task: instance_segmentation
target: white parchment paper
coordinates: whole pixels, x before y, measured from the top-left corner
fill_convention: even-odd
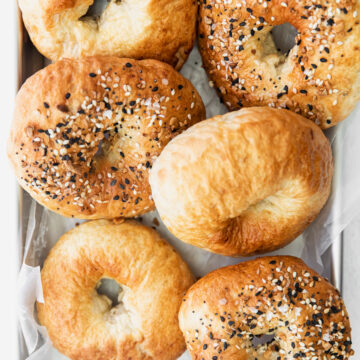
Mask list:
[[[308,265],[323,273],[321,257],[353,217],[359,213],[360,186],[360,143],[359,139],[360,127],[360,105],[349,118],[327,134],[333,145],[336,144],[335,161],[335,174],[333,184],[333,190],[329,200],[319,216],[300,237],[286,247],[271,254],[284,254],[302,257]],[[45,328],[40,326],[36,320],[35,301],[43,302],[40,274],[40,269],[49,251],[59,238],[63,234],[81,221],[73,219],[68,219],[47,210],[31,199],[30,205],[23,211],[29,212],[24,258],[24,262],[19,275],[19,318],[24,347],[22,351],[23,359],[40,360],[53,360],[68,359],[53,348]],[[196,276],[200,277],[217,268],[247,260],[242,258],[231,258],[213,254],[181,242],[168,232],[156,212],[152,212],[142,217],[142,223],[156,228],[164,238],[168,240],[178,251],[187,262]],[[201,95],[207,110],[207,117],[226,112],[226,108],[221,104],[214,90],[209,86],[207,76],[202,68],[200,54],[195,47],[182,71],[183,75],[192,81]],[[353,175],[349,178],[343,178],[342,173],[345,168]],[[186,360],[190,359],[189,353],[185,353],[180,360]],[[159,221],[160,225],[156,226],[155,218]]]

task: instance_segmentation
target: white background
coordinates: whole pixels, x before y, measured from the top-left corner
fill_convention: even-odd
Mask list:
[[[17,216],[16,212],[17,196],[16,192],[17,190],[16,183],[6,157],[6,142],[9,131],[11,115],[13,110],[13,100],[16,89],[16,42],[16,1],[12,0],[2,1],[2,14],[0,24],[0,42],[2,50],[0,57],[0,114],[1,118],[0,143],[0,271],[1,281],[0,304],[0,359],[13,360],[17,359],[16,352],[17,347],[15,313],[16,309],[16,284],[17,262],[16,252]]]
[[[17,359],[16,307],[16,276],[18,268],[16,243],[17,239],[17,186],[6,157],[6,145],[13,109],[13,101],[16,90],[17,74],[17,53],[16,2],[12,0],[7,0],[2,3],[3,14],[0,23],[0,33],[2,49],[0,60],[0,110],[2,126],[0,132],[0,229],[1,233],[0,240],[0,270],[1,278],[0,313],[0,358],[10,360]],[[358,352],[353,359],[360,359],[360,223],[360,219],[353,222],[346,231],[346,238],[344,254],[344,296],[350,315],[353,331],[354,349]]]

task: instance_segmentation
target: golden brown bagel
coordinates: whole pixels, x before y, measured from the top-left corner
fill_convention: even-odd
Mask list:
[[[199,46],[205,67],[223,100],[230,110],[235,110],[242,107],[267,105],[278,108],[286,108],[296,112],[314,121],[324,129],[332,126],[346,118],[360,99],[360,2],[356,0],[339,0],[317,1],[307,0],[235,1],[220,2],[215,0],[200,1]],[[295,45],[287,56],[277,50],[270,32],[275,26],[290,22],[298,31],[295,41]]]
[[[22,87],[17,96],[15,114],[8,149],[8,153],[20,183],[35,199],[48,208],[65,216],[90,219],[124,217],[130,217],[141,214],[154,208],[148,181],[148,172],[154,160],[168,141],[189,126],[205,117],[204,104],[192,84],[170,66],[155,60],[138,61],[113,57],[94,57],[80,60],[62,60],[36,73]]]
[[[189,289],[182,303],[179,315],[180,327],[185,337],[188,349],[193,359],[216,360],[291,360],[296,359],[313,360],[348,359],[353,353],[351,346],[351,331],[349,319],[345,306],[338,291],[325,279],[308,267],[298,258],[285,256],[265,257],[216,270],[202,278]],[[273,342],[253,346],[252,341],[254,336],[273,335]]]
[[[78,58],[97,55],[126,57],[140,59],[147,59],[152,58],[166,62],[179,69],[185,62],[194,44],[197,8],[197,1],[190,0],[109,0],[105,10],[100,17],[84,16],[95,0],[19,0],[19,5],[22,11],[24,22],[34,44],[42,54],[54,61],[63,58]]]
[[[175,236],[186,242],[213,252],[233,256],[240,255],[244,256],[271,251],[286,245],[302,232],[315,218],[325,203],[329,195],[333,170],[333,163],[330,145],[320,128],[310,121],[287,110],[265,108],[248,108],[204,121],[195,125],[170,142],[156,161],[150,173],[150,183],[155,204],[164,223]]]
[[[178,324],[178,312],[182,297],[193,282],[193,276],[185,263],[172,247],[163,241],[155,231],[131,220],[117,225],[105,219],[82,224],[62,236],[45,261],[41,275],[45,304],[37,303],[39,322],[45,326],[53,344],[61,352],[74,360],[110,360],[139,359],[174,360],[185,351],[185,343]],[[111,278],[122,286],[117,307],[112,307],[110,299],[104,295],[99,295],[96,290],[102,278]]]

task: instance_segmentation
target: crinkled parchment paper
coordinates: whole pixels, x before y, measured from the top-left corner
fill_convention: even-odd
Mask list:
[[[360,210],[358,203],[360,196],[359,180],[360,176],[360,142],[358,138],[360,131],[360,120],[355,119],[360,116],[359,105],[349,119],[327,132],[332,145],[336,144],[335,161],[335,172],[331,197],[319,216],[302,235],[288,246],[272,254],[284,254],[302,257],[308,265],[319,271],[324,272],[322,260],[328,261],[323,256],[333,241]],[[53,360],[68,359],[53,348],[47,334],[46,329],[38,324],[36,318],[35,301],[43,302],[40,274],[40,269],[49,251],[63,233],[72,228],[81,221],[62,217],[45,209],[27,196],[28,201],[24,201],[24,208],[22,216],[28,218],[24,259],[19,278],[19,299],[20,303],[19,316],[23,347],[22,351],[23,359],[40,360]],[[168,232],[156,212],[152,212],[142,217],[142,223],[156,228],[178,251],[187,262],[196,276],[200,277],[217,268],[247,260],[242,258],[231,258],[213,254],[181,242]],[[183,75],[192,81],[201,95],[207,110],[207,117],[226,112],[226,108],[221,104],[214,90],[209,86],[207,77],[201,66],[201,59],[198,51],[195,47],[182,71]],[[348,178],[342,177],[345,167],[352,176]],[[180,360],[190,359],[189,353],[185,353]]]

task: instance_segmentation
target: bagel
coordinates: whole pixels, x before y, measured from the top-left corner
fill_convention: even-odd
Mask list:
[[[41,324],[45,326],[53,344],[58,350],[73,360],[103,360],[141,359],[174,360],[185,351],[185,343],[178,324],[178,312],[182,297],[193,282],[193,276],[185,263],[172,247],[163,241],[156,231],[132,221],[116,224],[106,220],[98,220],[83,224],[63,235],[48,255],[41,272],[41,276],[44,298],[44,303],[37,303],[38,317]],[[122,289],[118,298],[119,304],[113,307],[110,299],[105,295],[99,295],[96,289],[103,278],[114,279]]]
[[[19,0],[19,5],[21,9],[24,22],[32,41],[41,53],[48,58],[54,61],[64,58],[80,58],[86,56],[114,56],[141,59],[147,59],[151,58],[166,62],[178,69],[184,64],[194,44],[196,27],[197,2],[192,0],[109,0],[104,12],[98,17],[86,15],[90,6],[94,4],[94,0]]]
[[[168,141],[192,124],[205,118],[205,110],[201,99],[192,84],[170,66],[155,60],[138,61],[113,57],[94,57],[78,60],[62,60],[41,70],[27,80],[17,95],[14,120],[8,146],[8,152],[20,184],[41,204],[65,216],[88,219],[131,217],[150,211],[154,208],[148,181],[148,172],[154,160]]]
[[[179,317],[180,327],[185,337],[188,349],[193,359],[220,360],[244,359],[249,360],[289,360],[296,359],[313,360],[348,359],[354,353],[351,347],[351,331],[349,319],[345,306],[338,291],[325,279],[308,267],[298,258],[286,256],[261,258],[216,270],[202,278],[188,290],[180,309]],[[267,343],[255,345],[253,340],[264,335],[274,336]]]
[[[264,107],[262,108],[248,108],[204,121],[195,125],[169,143],[155,162],[150,174],[150,183],[156,207],[164,223],[173,234],[183,241],[219,254],[234,256],[244,256],[271,251],[286,245],[302,232],[315,218],[325,203],[329,195],[333,170],[333,163],[330,144],[318,126],[309,120],[289,111]]]
[[[328,128],[345,119],[360,99],[360,2],[356,0],[331,0],[323,1],[303,0],[241,1],[229,1],[205,0],[200,2],[199,39],[199,46],[205,68],[223,100],[230,110],[236,110],[243,107],[268,105],[272,107],[289,109],[312,120],[323,128]],[[297,35],[294,41],[294,46],[288,54],[282,54],[277,49],[271,34],[273,28],[288,22],[297,29]]]

